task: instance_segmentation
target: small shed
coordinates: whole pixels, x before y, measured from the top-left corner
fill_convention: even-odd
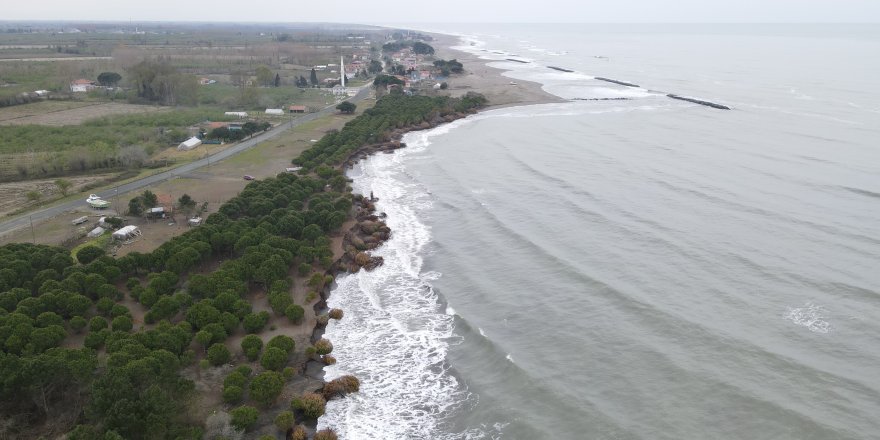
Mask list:
[[[96,227],[87,234],[88,237],[91,238],[97,237],[103,235],[106,230],[104,228],[100,227]]]
[[[138,227],[133,225],[129,225],[122,228],[112,233],[112,238],[115,240],[123,240],[131,238],[142,234]]]
[[[284,115],[284,113],[283,109],[279,108],[268,108],[264,111],[266,115],[272,115],[279,116]]]
[[[306,113],[308,108],[304,105],[292,105],[290,106],[289,107],[289,112],[292,113]]]
[[[88,222],[88,217],[86,216],[82,216],[72,220],[72,224],[75,225],[77,225]]]
[[[195,137],[191,137],[185,141],[180,143],[178,147],[178,151],[188,151],[193,149],[202,144],[202,142],[199,138]]]
[[[202,220],[202,218],[200,217],[195,217],[187,220],[187,222],[189,226],[198,226],[201,224]]]

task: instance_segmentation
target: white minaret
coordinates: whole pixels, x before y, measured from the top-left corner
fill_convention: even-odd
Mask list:
[[[344,60],[342,56],[340,58],[340,62],[341,82],[341,87],[345,87],[345,76]]]

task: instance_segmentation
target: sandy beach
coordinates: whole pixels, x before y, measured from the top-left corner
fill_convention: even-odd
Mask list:
[[[496,108],[523,105],[559,102],[564,102],[563,99],[542,90],[540,84],[532,82],[518,80],[514,81],[502,75],[504,70],[488,66],[489,61],[481,59],[477,56],[469,53],[451,48],[460,45],[459,37],[442,34],[431,34],[435,39],[432,43],[437,58],[446,59],[456,59],[464,65],[465,72],[460,75],[452,75],[448,80],[449,90],[453,96],[459,96],[469,92],[478,92],[489,98],[489,108]]]

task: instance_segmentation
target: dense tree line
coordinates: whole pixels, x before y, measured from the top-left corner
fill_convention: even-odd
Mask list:
[[[249,401],[260,407],[269,406],[280,396],[284,381],[295,372],[285,365],[296,344],[287,336],[277,336],[264,345],[259,335],[270,318],[269,312],[254,313],[246,295],[255,290],[266,290],[272,313],[297,322],[303,318],[303,307],[292,303],[290,270],[308,278],[307,287],[319,291],[333,278],[323,274],[333,263],[328,233],[338,230],[349,215],[353,200],[337,164],[358,145],[387,136],[390,130],[482,105],[485,100],[476,94],[461,99],[394,96],[380,98],[375,107],[324,138],[302,155],[310,175],[285,174],[249,183],[241,193],[221,206],[203,225],[174,238],[149,253],[133,252],[117,259],[84,247],[74,259],[66,249],[41,245],[11,244],[0,247],[0,416],[9,421],[0,432],[5,437],[54,437],[67,432],[71,440],[168,438],[199,439],[204,435],[200,421],[190,419],[188,408],[196,386],[179,372],[201,356],[205,365],[225,363],[239,354],[259,363],[263,370],[252,377],[239,369],[240,376],[224,382],[223,397],[229,404]],[[255,421],[255,406],[244,405],[231,412],[234,426],[246,430]],[[242,339],[240,352],[223,344],[230,335],[242,328],[251,335]],[[332,352],[332,344],[323,340],[308,348],[320,356]],[[129,298],[137,302],[138,312],[144,311],[143,322],[136,322],[134,312],[121,303]],[[292,408],[300,412],[310,407],[303,401]],[[208,263],[223,261],[215,270],[207,271]]]
[[[236,130],[232,130],[227,127],[219,127],[208,133],[207,137],[211,139],[221,139],[227,141],[237,141],[259,132],[267,130],[271,127],[270,123],[265,121],[257,122],[250,121],[243,124],[241,128]]]
[[[163,60],[145,60],[132,67],[128,71],[128,75],[139,99],[164,105],[195,105],[197,101],[198,82],[195,76],[178,72],[174,66]]]
[[[451,60],[437,60],[433,62],[433,65],[441,70],[441,71],[444,76],[448,76],[450,72],[453,73],[459,74],[463,72],[463,64],[457,61],[455,58]]]
[[[415,54],[433,55],[435,51],[433,47],[425,43],[418,41],[404,40],[402,41],[395,41],[383,44],[382,49],[385,52],[396,52],[406,48],[411,47]]]
[[[374,107],[367,110],[361,115],[346,124],[342,130],[330,133],[322,138],[311,148],[303,153],[292,162],[310,170],[314,169],[320,174],[334,165],[339,165],[347,159],[349,155],[363,145],[388,140],[392,130],[423,123],[457,112],[468,112],[486,105],[486,100],[482,95],[470,93],[460,98],[417,96],[407,96],[399,94],[390,94],[379,99]]]

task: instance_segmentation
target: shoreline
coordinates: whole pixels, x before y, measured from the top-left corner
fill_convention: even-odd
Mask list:
[[[505,70],[489,66],[492,60],[483,60],[472,54],[451,48],[458,44],[458,36],[431,33],[435,44],[435,57],[443,59],[456,59],[464,65],[464,74],[448,77],[449,95],[459,97],[471,92],[479,93],[488,99],[488,105],[470,113],[458,113],[431,121],[428,126],[416,125],[394,130],[386,142],[364,145],[351,153],[341,166],[344,174],[360,161],[379,153],[390,153],[407,146],[402,140],[405,134],[416,131],[430,130],[448,123],[488,110],[529,105],[566,102],[568,101],[544,91],[539,83],[519,80],[515,83],[503,75]],[[384,220],[385,213],[376,212],[375,203],[381,196],[357,194],[352,191],[354,216],[349,220],[354,222],[350,228],[343,233],[343,255],[324,273],[333,277],[333,281],[320,292],[319,301],[312,306],[316,317],[325,316],[331,310],[328,305],[329,298],[337,288],[337,277],[356,274],[361,270],[372,270],[383,264],[382,257],[373,256],[370,252],[381,247],[390,239],[393,232]],[[303,365],[302,374],[308,380],[317,380],[326,386],[325,364],[319,359],[311,358]],[[310,338],[313,344],[324,337],[329,320],[317,319]],[[317,419],[314,425],[308,426],[315,431],[320,423]],[[322,392],[324,385],[315,392]]]
[[[523,80],[514,81],[502,74],[508,70],[488,66],[496,60],[489,60],[481,59],[477,55],[453,48],[462,45],[458,36],[446,34],[429,33],[434,39],[435,56],[444,59],[456,59],[464,65],[464,74],[450,77],[448,81],[450,94],[454,96],[460,96],[470,91],[482,94],[489,100],[489,105],[482,110],[539,104],[569,102],[564,99],[543,90],[540,83]]]

